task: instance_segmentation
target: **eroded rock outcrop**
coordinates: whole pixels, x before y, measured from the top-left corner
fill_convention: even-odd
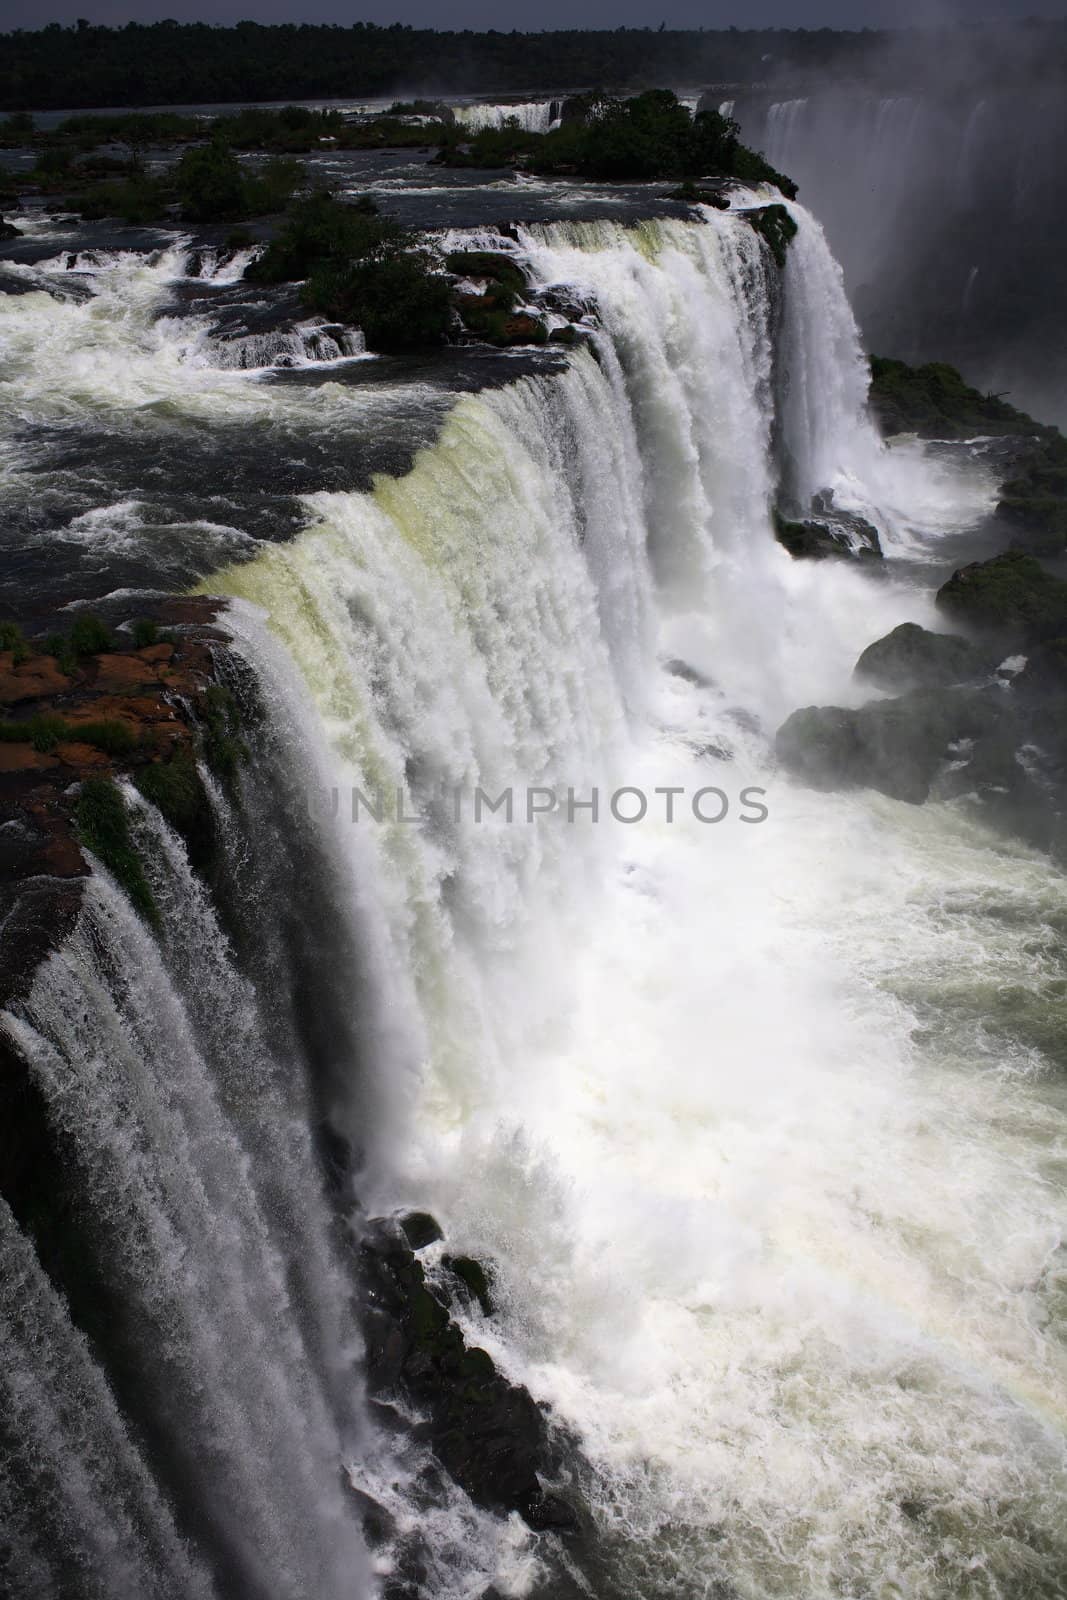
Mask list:
[[[415,1428],[443,1467],[476,1504],[496,1512],[518,1512],[534,1530],[575,1533],[580,1521],[571,1502],[556,1486],[565,1475],[570,1443],[525,1389],[507,1381],[485,1350],[467,1344],[450,1311],[449,1293],[479,1304],[484,1315],[492,1315],[492,1302],[485,1270],[469,1257],[443,1256],[437,1281],[428,1275],[418,1255],[440,1236],[419,1213],[415,1228],[393,1219],[378,1219],[368,1224],[360,1244],[360,1270],[366,1298],[366,1367],[368,1386],[381,1407],[415,1408],[422,1420]]]

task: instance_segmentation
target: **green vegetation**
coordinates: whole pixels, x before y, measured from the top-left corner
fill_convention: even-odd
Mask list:
[[[37,150],[35,167],[22,179],[12,175],[13,193],[28,186],[62,197],[63,207],[93,221],[113,216],[140,226],[167,220],[177,211],[183,220],[197,222],[235,221],[281,211],[305,179],[303,168],[288,152],[318,147],[323,117],[298,107],[279,112],[245,112],[211,121],[166,113],[71,117],[49,133],[25,135]],[[171,146],[189,144],[175,165],[147,170],[143,154],[149,146]],[[263,150],[272,157],[259,167],[240,163],[235,150]],[[293,119],[308,127],[294,144]],[[99,148],[105,145],[124,147],[126,154],[119,156]]]
[[[446,270],[459,277],[486,281],[483,293],[459,293],[456,297],[456,305],[466,328],[484,341],[503,346],[519,342],[544,344],[549,340],[548,326],[542,319],[523,312],[514,313],[515,303],[526,291],[526,283],[523,273],[513,259],[502,253],[470,251],[450,253],[445,260]]]
[[[956,621],[1025,646],[1067,636],[1067,583],[1047,571],[1033,556],[1011,550],[988,561],[971,564],[957,571],[937,593],[937,605]]]
[[[11,652],[13,665],[18,665],[30,657],[30,649],[21,629],[15,622],[1,622],[0,627],[0,651]]]
[[[545,84],[747,83],[766,78],[768,61],[789,83],[800,84],[813,72],[852,82],[878,76],[890,41],[902,80],[910,73],[907,36],[868,29],[734,28],[721,31],[621,27],[599,30],[511,31],[511,19],[500,19],[498,28],[479,33],[358,22],[348,27],[294,22],[273,26],[246,21],[227,27],[172,21],[109,27],[82,21],[66,28],[54,23],[6,34],[0,56],[0,108],[161,105],[387,95],[407,92],[409,85],[433,84],[435,93],[529,94]],[[1021,82],[1032,93],[1034,81],[1061,73],[1067,48],[1067,31],[1061,21],[1033,19],[1018,29],[975,22],[967,36],[994,52],[1001,83]],[[914,48],[918,66],[949,57],[959,35],[924,27]]]
[[[202,732],[203,757],[211,771],[226,784],[231,784],[236,776],[240,763],[246,759],[248,752],[240,736],[240,715],[236,700],[228,689],[220,685],[211,685],[205,693]]]
[[[1042,431],[1041,425],[994,394],[983,394],[967,385],[956,369],[942,362],[913,367],[899,361],[872,355],[870,404],[885,433],[914,432],[925,438],[965,438],[980,435],[1030,434]]]
[[[509,291],[514,299],[525,291],[526,281],[521,269],[513,259],[503,253],[484,251],[455,251],[446,256],[445,265],[448,272],[456,276],[474,279],[489,279],[495,286],[493,292],[501,299]]]
[[[43,714],[20,722],[5,721],[0,723],[0,743],[30,743],[35,750],[43,753],[51,751],[66,733],[67,724],[60,718]]]
[[[1056,428],[1042,424],[996,395],[983,394],[967,385],[955,368],[940,362],[912,368],[899,361],[872,356],[871,407],[886,434],[909,431],[927,438],[964,438],[985,435],[1018,437],[1022,443],[1012,478],[1003,484],[997,513],[1016,530],[1016,542],[1040,555],[1059,554],[1067,544],[1067,440]]]
[[[417,247],[416,237],[397,223],[379,215],[372,201],[364,199],[350,206],[325,193],[297,202],[285,227],[245,275],[249,281],[270,283],[304,280],[302,297],[308,308],[333,320],[359,324],[370,349],[391,350],[440,342],[448,330],[450,315],[450,290],[447,281],[433,270],[432,258]]]
[[[775,204],[745,213],[747,220],[766,241],[779,268],[785,268],[786,254],[789,243],[797,234],[797,224],[784,205]]]
[[[166,762],[152,762],[139,769],[132,779],[140,793],[158,809],[168,823],[182,834],[187,834],[202,823],[207,801],[195,762],[187,752],[179,752]]]
[[[1057,430],[1046,430],[1040,442],[1020,464],[1020,469],[1014,477],[1002,485],[998,513],[1015,528],[1017,540],[1036,553],[1052,555],[1062,552],[1067,542],[1067,441]]]
[[[77,618],[73,625],[69,638],[71,647],[78,657],[108,652],[113,648],[113,641],[109,630],[100,618],[92,614],[86,614]]]
[[[184,153],[176,168],[174,182],[180,200],[182,220],[202,223],[241,220],[249,216],[269,214],[283,209],[304,180],[304,170],[300,163],[287,157],[269,160],[261,169],[252,171],[242,165],[230,147],[216,140],[212,144],[196,146]]]
[[[94,854],[113,875],[137,911],[153,926],[158,925],[159,914],[140,860],[131,838],[126,810],[121,792],[111,779],[95,778],[85,781],[75,809],[75,824],[78,837],[83,846]]]
[[[373,118],[345,119],[340,113],[290,106],[279,109],[247,108],[211,119],[166,112],[72,116],[46,134],[27,128],[9,142],[29,142],[37,151],[36,165],[26,178],[12,178],[14,191],[27,185],[65,196],[65,207],[92,220],[114,215],[134,224],[160,222],[177,210],[184,221],[199,222],[231,221],[280,211],[303,182],[304,174],[291,155],[318,150],[324,142],[343,149],[438,147],[437,160],[449,165],[489,168],[520,167],[550,176],[579,175],[599,181],[691,180],[710,176],[776,184],[791,198],[796,186],[739,142],[739,125],[711,110],[694,116],[671,91],[656,89],[625,99],[598,94],[570,97],[563,125],[545,135],[524,132],[515,118],[506,125],[470,134],[446,107],[430,102],[411,102],[427,109]],[[146,169],[144,157],[149,148],[188,146],[174,167]],[[273,158],[257,171],[239,162],[236,152],[265,152]],[[124,158],[103,150],[105,144],[124,148]],[[777,233],[771,243],[777,254],[781,248]]]
[[[75,742],[87,744],[111,756],[122,756],[130,753],[137,747],[137,738],[127,724],[117,719],[105,719],[77,724],[55,715],[42,714],[25,720],[0,722],[0,743],[30,743],[37,752],[47,753],[54,750],[60,742]]]
[[[447,130],[438,160],[450,165],[485,167],[518,166],[549,176],[577,175],[601,181],[638,181],[716,176],[776,184],[790,199],[797,195],[796,185],[739,141],[739,124],[711,110],[693,115],[671,91],[657,89],[623,100],[598,95],[587,104],[585,120],[569,121],[545,135],[523,132],[517,122],[502,129],[486,129],[466,139],[460,126]]]
[[[152,646],[160,642],[158,626],[154,620],[146,618],[135,619],[132,628],[132,639],[135,650]]]
[[[167,182],[152,178],[134,166],[126,179],[98,183],[83,191],[67,194],[62,208],[79,214],[85,220],[92,222],[115,216],[130,225],[145,226],[165,219],[173,201],[173,193]]]

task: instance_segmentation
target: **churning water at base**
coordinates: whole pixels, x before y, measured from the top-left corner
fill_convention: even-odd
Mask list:
[[[467,1333],[579,1434],[587,1461],[583,1489],[609,1562],[612,1595],[997,1599],[1060,1596],[1067,1562],[1065,1104],[1053,1066],[1063,987],[1067,886],[1042,857],[984,832],[958,807],[808,793],[773,768],[773,729],[799,703],[854,698],[850,670],[861,648],[902,620],[933,621],[931,598],[908,577],[790,560],[770,531],[778,467],[801,498],[824,490],[876,521],[889,553],[923,558],[990,505],[991,483],[908,448],[886,452],[865,417],[860,348],[838,273],[815,225],[802,209],[783,283],[743,217],[709,212],[704,223],[549,225],[511,241],[537,279],[597,307],[600,328],[563,373],[460,399],[411,472],[365,493],[309,495],[303,534],[203,582],[230,596],[236,647],[253,666],[279,766],[312,813],[330,913],[346,931],[320,952],[351,992],[373,1081],[336,1114],[363,1157],[359,1194],[370,1209],[417,1203],[441,1216],[449,1244],[490,1264],[500,1316],[467,1312]],[[108,1198],[126,1162],[132,1174],[106,1227],[128,1231],[130,1292],[168,1332],[177,1408],[202,1371],[205,1517],[219,1483],[231,1494],[207,1547],[282,1572],[269,1594],[361,1595],[366,1579],[331,1463],[396,1495],[397,1478],[369,1446],[301,1109],[279,1087],[256,1013],[191,879],[164,902],[187,973],[164,972],[152,942],[104,879],[94,886],[89,914],[14,1025]],[[535,1543],[455,1502],[425,1524],[450,1573],[430,1594],[544,1594]],[[117,1414],[93,1400],[117,1482],[81,1473],[89,1531],[98,1500],[140,1508],[130,1570],[159,1565],[176,1595],[203,1583]],[[181,879],[181,853],[146,813],[160,885]],[[623,785],[650,797],[645,821],[614,821],[607,800]],[[404,799],[377,821],[350,813],[351,791]],[[728,802],[721,823],[698,821],[689,797],[714,786]],[[207,1260],[198,1248],[210,1199],[228,1238]],[[557,790],[564,806],[527,823],[530,787]],[[60,1354],[78,1385],[97,1383],[76,1340]],[[474,792],[515,803],[473,822]],[[767,820],[742,821],[744,789],[761,794]],[[58,1316],[27,1265],[24,1291]],[[565,807],[599,790],[601,817]],[[168,1018],[161,1068],[149,1045]],[[110,1068],[98,1033],[122,1045]]]

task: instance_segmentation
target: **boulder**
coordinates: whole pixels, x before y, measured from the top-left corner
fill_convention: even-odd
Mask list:
[[[914,623],[904,623],[866,648],[856,663],[853,675],[878,687],[899,692],[920,688],[934,688],[967,682],[989,673],[995,664],[989,656],[968,640],[956,635],[934,633]]]
[[[443,1233],[438,1223],[428,1212],[408,1212],[399,1219],[399,1225],[408,1245],[412,1251],[418,1251],[443,1238]]]
[[[972,563],[956,571],[937,593],[937,604],[952,620],[996,640],[1001,648],[1024,647],[1055,638],[1067,637],[1067,583],[1047,571],[1033,556],[1010,550],[988,561]]]
[[[794,712],[777,732],[776,745],[778,757],[795,775],[816,789],[866,787],[912,804],[923,804],[942,765],[952,757],[950,747],[994,732],[1005,713],[996,695],[960,689],[922,690],[854,709],[811,706]]]

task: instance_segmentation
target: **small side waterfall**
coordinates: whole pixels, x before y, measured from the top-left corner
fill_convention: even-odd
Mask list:
[[[538,101],[495,104],[476,104],[456,106],[453,111],[456,122],[472,131],[501,128],[511,121],[517,122],[524,132],[545,133],[558,124],[561,111],[561,102],[557,100]]]

